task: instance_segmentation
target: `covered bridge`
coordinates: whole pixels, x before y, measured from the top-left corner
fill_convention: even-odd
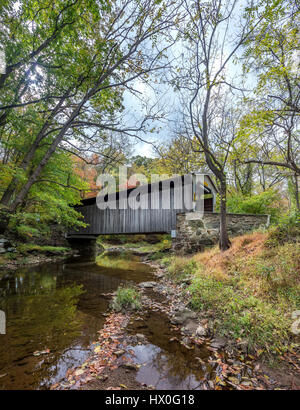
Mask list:
[[[83,215],[87,227],[71,230],[67,234],[67,238],[81,238],[95,236],[105,234],[134,234],[157,233],[169,233],[176,229],[176,221],[178,213],[188,212],[196,210],[196,198],[199,186],[199,178],[200,174],[190,174],[133,188],[114,193],[115,197],[115,209],[108,207],[104,209],[100,209],[97,197],[82,200],[82,204],[74,208]],[[214,212],[215,202],[217,190],[209,175],[201,175],[204,212]],[[122,201],[136,195],[137,188],[141,191],[138,195],[140,202],[146,196],[147,209],[127,207],[127,209],[123,209]],[[105,195],[100,198],[104,202],[109,201],[109,196]],[[179,207],[178,202],[179,197],[183,199]],[[167,203],[169,206],[163,206]]]

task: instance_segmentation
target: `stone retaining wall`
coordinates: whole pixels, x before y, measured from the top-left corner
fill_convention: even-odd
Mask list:
[[[177,214],[176,233],[176,238],[173,239],[172,248],[176,254],[186,254],[201,251],[206,246],[210,246],[218,243],[219,237],[219,231],[220,217],[219,213],[209,212],[202,214],[198,212],[191,212],[187,213],[181,213]],[[267,226],[269,223],[269,215],[239,214],[227,214],[228,229],[230,237],[240,235],[262,226]]]

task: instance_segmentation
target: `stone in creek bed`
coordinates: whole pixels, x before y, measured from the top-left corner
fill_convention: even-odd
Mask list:
[[[174,317],[171,319],[171,323],[176,324],[182,324],[184,323],[190,319],[196,319],[197,317],[196,313],[189,310],[187,309],[183,309],[185,310],[181,310],[175,313]]]
[[[184,337],[182,340],[182,343],[187,346],[189,346],[191,342],[189,338],[188,337]]]
[[[146,342],[146,338],[145,335],[141,334],[142,333],[138,333],[135,335],[138,340],[142,342]]]
[[[132,363],[124,363],[120,365],[120,367],[127,368],[125,369],[136,371],[138,370],[138,366]]]
[[[10,242],[11,241],[5,238],[0,238],[0,248],[8,248],[12,247],[12,243]]]
[[[221,337],[217,337],[215,338],[211,341],[211,342],[210,346],[214,348],[219,349],[226,346],[227,342],[227,340],[225,338]]]
[[[105,374],[105,375],[96,376],[96,379],[103,381],[106,381],[108,379],[108,375]]]
[[[185,323],[184,327],[181,328],[182,332],[189,335],[192,335],[196,333],[196,329],[198,328],[198,323],[194,320],[188,319]]]
[[[201,337],[203,337],[207,335],[207,330],[202,326],[197,323],[197,321],[189,319],[188,319],[184,327],[181,328],[182,332],[189,335],[195,335]]]
[[[124,354],[125,352],[126,351],[121,349],[114,352],[114,354],[118,357]]]
[[[200,336],[205,336],[207,335],[207,331],[203,326],[199,325],[196,330],[196,335],[202,337]]]
[[[143,282],[139,284],[140,287],[147,288],[154,288],[152,287],[156,286],[156,282],[152,281],[154,282],[148,281],[150,282]]]

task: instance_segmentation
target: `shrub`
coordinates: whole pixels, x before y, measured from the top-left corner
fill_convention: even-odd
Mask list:
[[[124,309],[125,310],[138,310],[142,307],[141,300],[141,296],[139,292],[135,289],[131,287],[119,287],[117,290],[116,295],[113,299],[111,305],[112,309],[118,312]]]
[[[159,251],[155,252],[149,255],[148,259],[154,261],[156,260],[163,259],[165,255],[166,254],[162,251]]]
[[[40,236],[40,233],[38,229],[27,225],[22,224],[18,226],[15,229],[17,236],[20,239],[27,240],[31,238],[38,237]]]
[[[279,196],[277,192],[273,190],[268,190],[261,193],[255,195],[249,196],[244,196],[239,193],[235,193],[228,196],[227,203],[227,208],[228,212],[238,213],[261,214],[267,214],[271,215],[271,221],[276,221],[280,215],[281,209],[279,199],[278,201]]]
[[[288,214],[281,217],[278,222],[277,226],[271,228],[268,240],[266,244],[271,247],[279,244],[283,244],[286,242],[300,242],[300,212],[297,212],[290,215]]]

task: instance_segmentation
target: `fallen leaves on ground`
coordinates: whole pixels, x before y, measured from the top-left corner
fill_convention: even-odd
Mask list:
[[[46,350],[38,351],[33,352],[33,356],[38,356],[48,354],[50,353],[50,349],[44,349]]]
[[[115,362],[120,355],[120,347],[124,337],[124,328],[128,321],[128,316],[120,313],[112,313],[107,317],[103,328],[99,332],[98,341],[93,343],[93,350],[94,354],[84,363],[80,367],[73,369],[69,369],[66,373],[65,380],[59,383],[54,384],[50,389],[76,389],[90,381],[96,379],[104,381],[109,377],[102,373],[118,368]],[[108,390],[120,390],[122,386],[120,387],[109,387]]]

